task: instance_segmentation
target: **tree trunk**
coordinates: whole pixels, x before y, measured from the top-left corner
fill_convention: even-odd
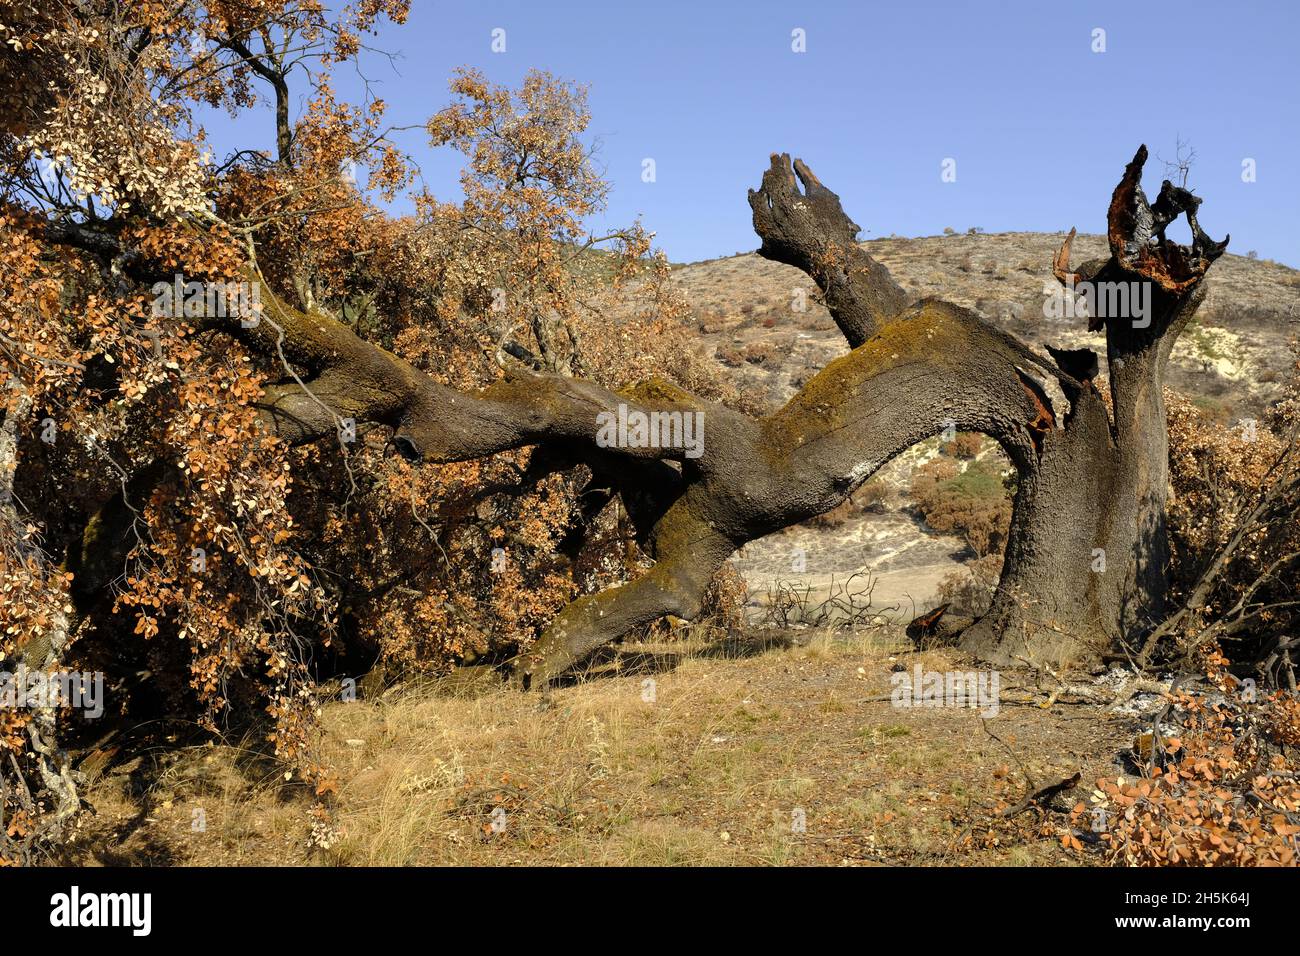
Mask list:
[[[1112,256],[1069,272],[1070,233],[1054,266],[1068,294],[1089,295],[1089,329],[1106,334],[1109,407],[1093,382],[1099,372],[1097,356],[1089,350],[1060,351],[1047,347],[1067,377],[1056,376],[1069,407],[1059,419],[1042,389],[1016,369],[1043,405],[1034,456],[1014,456],[1019,482],[1002,574],[989,611],[962,634],[961,646],[984,659],[1002,664],[1018,660],[1057,664],[1118,651],[1137,653],[1142,637],[1163,617],[1168,588],[1169,550],[1167,530],[1168,450],[1163,388],[1165,370],[1176,339],[1203,299],[1202,277],[1228,244],[1211,242],[1195,221],[1200,199],[1166,181],[1154,206],[1148,203],[1139,185],[1146,154],[1144,146],[1129,164],[1113,196],[1107,223]],[[751,202],[765,257],[803,267],[824,290],[827,304],[852,345],[857,335],[880,335],[882,318],[878,303],[897,288],[851,240],[856,228],[801,163],[794,168],[818,203],[800,202],[785,157],[778,158]],[[1185,213],[1195,238],[1190,250],[1164,238],[1165,228]],[[833,270],[813,265],[828,261],[848,266]],[[987,430],[1006,446],[1006,436]]]

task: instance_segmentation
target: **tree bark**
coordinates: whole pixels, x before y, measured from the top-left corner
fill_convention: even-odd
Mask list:
[[[1109,407],[1096,387],[1099,359],[1091,350],[1047,350],[1060,364],[1055,376],[1068,407],[1058,414],[1027,366],[1013,371],[1042,407],[1032,427],[1034,454],[1018,454],[1005,433],[980,428],[1004,444],[1018,470],[1019,484],[1001,578],[989,612],[961,635],[964,648],[990,661],[1034,660],[1054,663],[1135,648],[1165,612],[1169,555],[1166,521],[1168,453],[1162,381],[1177,337],[1203,299],[1202,278],[1228,244],[1211,242],[1195,219],[1201,200],[1166,181],[1155,204],[1149,204],[1139,185],[1147,150],[1143,146],[1131,161],[1113,195],[1107,221],[1111,258],[1086,264],[1077,273],[1069,271],[1069,238],[1053,266],[1062,283],[1106,306],[1113,288],[1140,293],[1123,308],[1100,308],[1089,318],[1089,329],[1106,335]],[[838,202],[798,160],[793,169],[806,188],[801,199],[787,156],[777,156],[750,201],[765,257],[799,266],[817,282],[836,321],[854,347],[860,337],[884,334],[907,321],[906,312],[890,314],[900,292],[883,268],[852,243],[856,227],[843,213]],[[1190,249],[1165,238],[1165,228],[1180,215],[1186,215],[1194,237]],[[957,373],[970,388],[980,387],[974,368]]]

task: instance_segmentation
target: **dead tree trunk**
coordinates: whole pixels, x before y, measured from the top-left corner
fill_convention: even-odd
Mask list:
[[[1098,390],[1099,358],[1092,350],[1048,350],[1057,367],[1013,361],[1001,374],[1018,378],[1038,410],[1028,428],[1033,451],[1026,453],[1016,440],[1024,422],[1001,423],[983,430],[1007,448],[1020,476],[1002,577],[989,612],[962,635],[963,647],[989,660],[1059,659],[1133,648],[1164,612],[1169,556],[1166,522],[1168,456],[1163,381],[1172,346],[1203,298],[1202,277],[1227,244],[1210,241],[1195,219],[1200,199],[1166,181],[1155,203],[1149,204],[1139,184],[1147,150],[1141,147],[1113,193],[1108,215],[1109,258],[1069,270],[1071,231],[1053,267],[1066,292],[1089,304],[1088,329],[1105,336],[1107,383]],[[785,157],[778,158],[750,200],[764,256],[800,267],[817,282],[833,315],[852,346],[863,336],[922,334],[907,311],[890,313],[899,293],[884,269],[851,242],[858,228],[844,217],[837,200],[797,161],[794,168],[806,186],[803,195],[796,189]],[[984,357],[964,354],[953,371],[964,388],[977,392],[989,388],[981,376]],[[1166,239],[1165,228],[1185,213],[1195,238],[1190,249]],[[1065,407],[1058,408],[1047,398],[1043,372],[1059,385]],[[904,401],[916,401],[917,389],[910,389]],[[949,419],[966,428],[955,412]]]
[[[1069,270],[1070,233],[1058,256],[1054,272],[1065,287],[1092,297],[1088,329],[1105,335],[1108,403],[1094,384],[1099,361],[1091,351],[1048,351],[1085,386],[1081,390],[1061,381],[1069,409],[1043,436],[1040,454],[1023,470],[1001,581],[990,612],[964,635],[963,646],[989,659],[1097,657],[1109,653],[1136,654],[1143,638],[1166,614],[1170,559],[1166,513],[1168,490],[1168,439],[1163,391],[1165,372],[1175,342],[1205,296],[1201,279],[1228,244],[1210,241],[1195,219],[1200,199],[1165,180],[1155,204],[1149,204],[1139,184],[1147,152],[1144,146],[1129,164],[1113,196],[1107,221],[1111,257]],[[1168,240],[1163,232],[1182,213],[1187,216],[1194,238],[1190,249]]]
[[[446,388],[326,315],[295,311],[264,290],[265,323],[231,332],[292,365],[295,373],[267,391],[263,419],[285,439],[299,443],[336,435],[345,417],[390,425],[398,448],[410,458],[441,462],[471,459],[526,445],[551,444],[615,480],[656,565],[640,579],[574,601],[519,660],[515,675],[524,686],[546,683],[598,646],[664,614],[692,618],[715,571],[742,544],[833,509],[893,456],[949,427],[988,434],[1006,450],[1020,477],[1003,574],[990,612],[961,635],[964,646],[989,661],[1095,656],[1117,646],[1135,646],[1163,609],[1168,551],[1165,526],[1167,455],[1162,381],[1171,348],[1202,298],[1201,279],[1227,244],[1210,242],[1195,220],[1199,199],[1167,182],[1151,205],[1138,185],[1147,150],[1141,148],[1124,173],[1109,209],[1110,258],[1069,270],[1069,239],[1055,263],[1058,279],[1097,302],[1088,327],[1106,337],[1107,378],[1100,388],[1099,357],[1090,350],[1037,352],[966,309],[933,298],[913,303],[885,269],[854,242],[858,228],[803,163],[776,155],[750,201],[763,256],[803,269],[816,282],[853,351],[828,365],[775,414],[757,420],[654,380],[617,394],[578,379],[511,368],[492,386],[472,396]],[[683,447],[606,447],[598,418],[623,404],[630,413],[701,412],[706,426],[700,455],[692,458]],[[1164,238],[1165,227],[1186,213],[1195,239],[1189,249]],[[66,229],[52,238],[93,249],[115,241]]]

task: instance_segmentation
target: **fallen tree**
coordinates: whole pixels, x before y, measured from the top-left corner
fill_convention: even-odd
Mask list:
[[[1087,328],[1105,338],[1106,376],[1096,351],[1048,349],[1044,356],[966,309],[934,298],[916,302],[854,241],[859,228],[804,163],[777,155],[749,199],[763,257],[802,269],[815,281],[852,351],[824,368],[778,412],[756,419],[653,379],[617,393],[571,376],[536,372],[527,350],[512,342],[503,351],[523,359],[477,395],[448,389],[326,314],[294,310],[263,283],[264,321],[228,330],[259,351],[279,357],[285,374],[268,389],[260,407],[264,424],[293,444],[333,438],[349,420],[390,426],[395,445],[409,460],[453,463],[533,445],[547,449],[553,469],[584,463],[616,486],[655,565],[639,579],[573,600],[516,663],[515,676],[524,687],[548,683],[600,645],[667,614],[690,620],[716,570],[743,544],[833,509],[892,457],[946,428],[985,433],[1002,445],[1020,475],[1001,578],[989,612],[954,635],[965,649],[989,661],[1052,661],[1135,651],[1164,615],[1170,563],[1166,517],[1168,445],[1162,383],[1172,348],[1204,297],[1203,277],[1228,242],[1213,242],[1196,221],[1200,199],[1167,181],[1152,204],[1139,183],[1147,152],[1142,146],[1125,169],[1107,212],[1110,257],[1070,268],[1070,236],[1053,263],[1057,279],[1092,306]],[[626,417],[701,413],[705,424],[703,443],[690,452],[679,443],[602,441],[602,420],[623,405]],[[49,238],[99,252],[147,276],[149,261],[115,237],[55,226]],[[1189,248],[1166,237],[1166,228],[1185,215],[1194,238]]]
[[[622,502],[652,568],[626,583],[577,597],[515,662],[520,684],[546,683],[594,648],[662,615],[692,618],[718,568],[742,544],[835,508],[894,455],[947,428],[982,433],[1000,443],[1019,474],[1000,580],[988,610],[977,622],[932,620],[928,629],[991,661],[1140,655],[1169,609],[1168,440],[1162,381],[1172,348],[1204,297],[1203,277],[1227,244],[1213,242],[1198,224],[1199,197],[1166,181],[1152,203],[1140,187],[1146,147],[1126,166],[1108,209],[1109,257],[1071,267],[1069,238],[1052,264],[1071,304],[1079,297],[1105,349],[1033,349],[965,309],[936,299],[912,299],[855,240],[859,228],[804,163],[776,155],[749,199],[762,256],[809,274],[852,350],[809,380],[783,408],[759,418],[656,379],[616,392],[585,378],[563,249],[584,249],[580,220],[603,195],[579,145],[546,118],[565,115],[564,130],[585,126],[581,97],[532,76],[515,101],[470,72],[452,83],[462,101],[429,121],[431,138],[472,154],[467,207],[449,218],[433,208],[397,244],[371,226],[376,217],[338,175],[356,157],[371,165],[372,187],[393,192],[407,176],[378,125],[337,106],[324,86],[298,125],[289,121],[284,77],[300,63],[346,58],[377,13],[334,19],[289,3],[276,12],[277,29],[308,44],[290,61],[244,15],[148,20],[106,14],[99,32],[80,31],[74,7],[18,17],[33,42],[3,54],[2,68],[24,93],[4,102],[14,194],[30,198],[14,209],[14,288],[32,300],[15,313],[5,359],[24,373],[14,379],[41,404],[75,401],[58,419],[115,414],[105,400],[154,396],[158,413],[179,415],[164,440],[201,450],[205,440],[191,425],[215,406],[211,373],[186,368],[195,333],[205,362],[220,362],[227,334],[263,362],[257,376],[244,367],[220,388],[243,397],[267,383],[256,405],[263,426],[290,444],[346,445],[359,422],[391,429],[391,445],[412,462],[460,463],[532,447],[528,481],[583,465]],[[123,533],[168,472],[108,421],[117,450],[94,439],[90,456],[130,457],[84,497],[85,528],[70,518],[47,518],[51,554],[74,570],[79,612],[99,615],[93,592],[110,590],[138,536]],[[171,127],[196,95],[239,108],[244,83],[266,81],[276,107],[277,155],[237,154],[207,184],[196,153],[169,149]],[[449,314],[471,313],[495,339],[500,378],[478,393],[434,381],[429,358],[374,334],[377,294],[417,337]],[[211,315],[145,316],[149,284],[185,280],[252,281],[264,307],[258,323]],[[244,477],[256,449],[262,517],[280,510],[282,464],[231,410],[217,428],[224,460],[199,464]],[[206,537],[226,535],[234,563],[288,586],[303,572],[295,555],[251,554],[247,544],[289,541],[288,527],[244,532],[196,501]],[[135,595],[145,609],[189,601],[184,569],[170,552],[145,592]],[[610,415],[622,422],[704,422],[689,442],[607,430]],[[410,284],[388,288],[370,256],[383,247],[426,265]],[[528,290],[499,323],[484,298],[489,267]],[[36,143],[75,145],[69,163],[75,182],[37,171]],[[43,276],[42,245],[76,251],[79,283]],[[296,627],[273,598],[251,597],[248,623],[267,609],[286,640]],[[454,259],[476,253],[447,234],[479,236],[493,254],[456,272]],[[123,151],[103,144],[152,143],[147,165],[118,168]],[[95,104],[105,82],[134,108],[106,118]],[[63,301],[80,316],[46,334],[29,317],[59,314]],[[611,236],[637,258],[648,240],[634,229]],[[112,215],[82,195],[110,183]],[[1168,239],[1166,229],[1186,216],[1191,246]],[[51,87],[26,82],[35,67],[62,78]],[[225,504],[239,521],[244,499],[228,484]],[[223,625],[216,619],[201,624],[207,644],[218,643]],[[49,66],[71,56],[86,67],[68,75]],[[324,592],[302,614],[329,616]],[[410,303],[438,295],[435,315]],[[211,47],[180,46],[196,30]],[[36,469],[19,466],[12,473],[30,482]],[[159,622],[139,620],[146,639]],[[191,86],[196,70],[213,87]]]

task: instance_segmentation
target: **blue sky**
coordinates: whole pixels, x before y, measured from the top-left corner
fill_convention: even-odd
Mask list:
[[[1152,151],[1144,184],[1153,195],[1180,136],[1198,153],[1188,184],[1205,199],[1200,220],[1212,237],[1232,233],[1231,249],[1300,266],[1300,82],[1300,4],[1233,2],[1112,3],[1030,2],[693,2],[416,0],[406,26],[385,26],[375,44],[398,58],[363,57],[363,70],[394,124],[420,123],[447,103],[446,82],[457,65],[478,66],[492,81],[514,85],[533,66],[590,86],[591,137],[612,187],[609,213],[592,228],[640,217],[674,261],[693,261],[755,248],[745,190],[757,185],[771,151],[787,151],[806,159],[863,228],[863,237],[936,234],[945,229],[1103,231],[1109,194],[1137,146],[1144,141]],[[418,159],[429,187],[443,200],[458,197],[459,154],[432,150],[418,129],[395,138]],[[271,145],[270,111],[240,124],[240,139]],[[342,96],[360,96],[360,81],[345,69],[336,82]],[[220,149],[230,125],[217,119],[209,127]],[[493,29],[505,29],[506,52],[491,52]],[[792,52],[792,30],[805,30],[806,53]],[[956,160],[956,182],[941,181],[942,162]],[[656,182],[642,182],[642,161],[655,160]],[[1256,182],[1242,182],[1245,159],[1254,159]],[[1105,30],[1105,52],[1092,52],[1096,28]]]

